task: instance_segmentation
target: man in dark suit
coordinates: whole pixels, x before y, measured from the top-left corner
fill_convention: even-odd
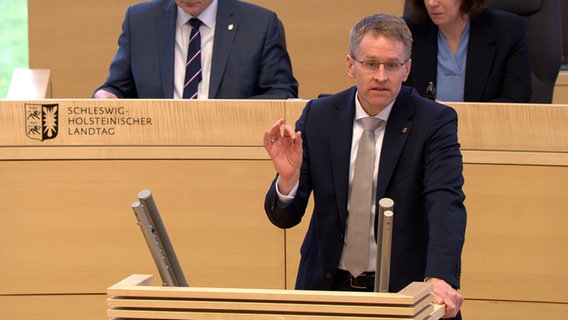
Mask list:
[[[292,73],[290,58],[287,52],[283,26],[274,12],[242,1],[232,0],[157,0],[132,5],[125,15],[121,34],[118,40],[119,49],[111,64],[109,76],[103,85],[95,91],[94,98],[182,98],[183,93],[186,59],[191,28],[188,23],[190,18],[199,18],[202,23],[200,27],[201,43],[202,79],[199,83],[198,99],[278,99],[295,98],[298,94],[298,84]]]
[[[314,196],[314,208],[308,230],[301,248],[301,259],[296,282],[296,289],[372,291],[376,257],[370,256],[364,274],[352,274],[348,269],[345,254],[350,245],[349,236],[352,181],[362,128],[361,119],[373,117],[385,122],[374,133],[376,138],[374,168],[371,177],[376,183],[373,200],[366,212],[374,222],[364,234],[371,248],[376,247],[377,203],[381,198],[391,198],[394,202],[394,213],[390,278],[390,291],[397,292],[414,281],[431,281],[434,285],[435,302],[446,304],[446,317],[458,317],[463,298],[456,290],[460,284],[461,257],[466,221],[463,191],[462,160],[457,137],[457,114],[452,108],[421,97],[412,89],[401,85],[410,72],[412,39],[409,29],[401,18],[390,15],[374,15],[365,18],[355,25],[351,32],[350,50],[345,62],[348,74],[356,82],[356,86],[336,94],[308,102],[294,129],[281,119],[264,133],[264,145],[278,173],[265,197],[265,210],[271,222],[281,228],[292,228],[302,220],[311,192]]]

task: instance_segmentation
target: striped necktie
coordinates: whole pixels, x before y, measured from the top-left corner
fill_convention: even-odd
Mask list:
[[[201,55],[201,49],[200,44],[201,40],[199,28],[202,23],[202,21],[196,18],[191,18],[188,23],[190,24],[192,28],[189,41],[187,57],[185,78],[183,94],[183,99],[196,99],[198,92],[198,85],[202,78]]]

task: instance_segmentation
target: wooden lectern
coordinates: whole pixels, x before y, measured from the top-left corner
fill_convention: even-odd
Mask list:
[[[243,289],[151,286],[153,279],[152,275],[134,274],[107,289],[107,318],[112,319],[206,319],[242,320],[259,319],[267,320],[276,319],[282,320],[321,319],[382,319],[440,319],[444,313],[444,306],[432,304],[432,284],[421,282],[412,283],[398,293],[374,293],[323,291],[307,291],[268,289]]]

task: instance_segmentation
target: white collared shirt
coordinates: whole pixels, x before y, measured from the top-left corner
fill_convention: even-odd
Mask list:
[[[218,0],[214,0],[198,17],[202,22],[200,29],[201,47],[202,79],[198,86],[198,99],[208,99],[212,57],[216,20]],[[185,80],[185,75],[187,55],[191,27],[188,22],[190,18],[194,18],[178,7],[177,10],[174,67],[174,86],[173,99],[181,99],[183,96],[183,88]]]

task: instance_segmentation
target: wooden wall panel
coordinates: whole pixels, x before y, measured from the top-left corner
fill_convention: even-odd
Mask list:
[[[553,102],[555,104],[568,104],[568,70],[561,70],[559,73],[554,89]]]
[[[42,0],[28,0],[29,65],[32,69],[51,69],[52,90],[53,98],[87,98],[91,96],[95,88],[101,85],[106,77],[110,63],[117,50],[117,40],[121,30],[121,25],[127,6],[142,1],[136,0],[114,0],[88,1],[56,0],[47,2]]]
[[[552,302],[568,304],[568,294],[565,289],[567,284],[568,256],[564,253],[568,247],[567,219],[568,205],[568,164],[563,166],[541,166],[481,164],[466,164],[464,173],[465,179],[466,206],[468,211],[468,222],[463,256],[462,283],[462,292],[468,299],[537,302]]]
[[[37,320],[53,319],[64,320],[101,320],[106,319],[106,294],[86,294],[84,295],[56,295],[14,296],[0,296],[0,319]]]
[[[270,224],[263,211],[263,195],[273,175],[273,169],[269,161],[193,160],[116,160],[64,161],[0,161],[0,205],[3,222],[0,226],[0,239],[4,249],[0,250],[0,294],[89,293],[104,293],[108,286],[132,273],[157,273],[130,206],[140,190],[151,189],[189,282],[194,286],[280,288],[284,286],[283,232]]]

